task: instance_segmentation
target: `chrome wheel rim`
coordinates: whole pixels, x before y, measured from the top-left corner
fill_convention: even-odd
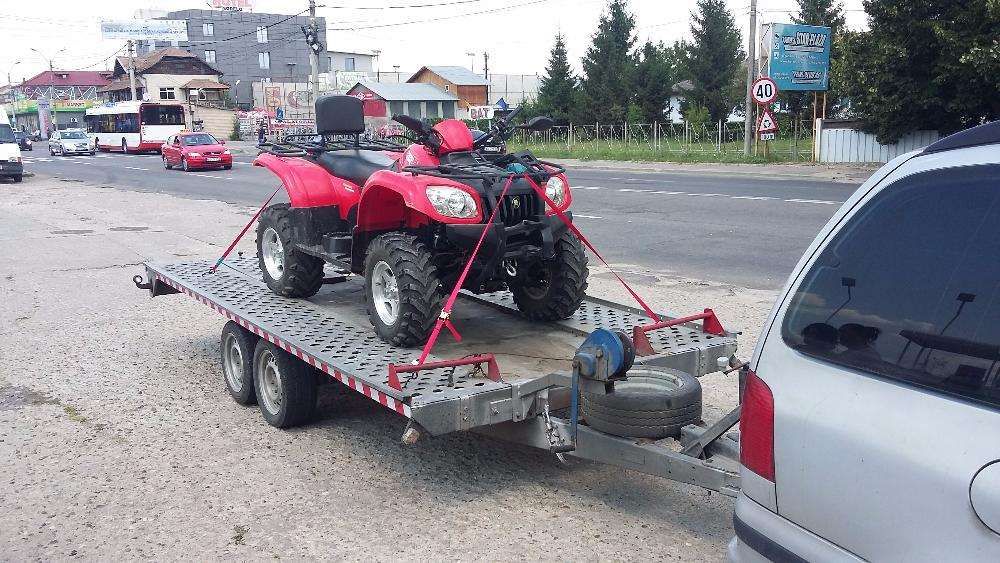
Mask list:
[[[259,395],[264,408],[272,415],[277,415],[280,411],[283,398],[280,375],[275,359],[272,353],[268,351],[264,351],[259,357],[256,369],[257,377],[257,385],[260,392]]]
[[[268,227],[264,232],[262,236],[261,251],[264,263],[268,273],[273,280],[279,280],[283,276],[284,266],[284,254],[283,245],[279,235],[272,227]]]
[[[236,337],[232,334],[228,334],[224,343],[224,359],[223,366],[227,382],[232,389],[236,392],[242,391],[244,374],[243,367],[243,355]]]
[[[373,269],[371,276],[372,297],[376,312],[383,323],[387,325],[392,325],[398,317],[400,305],[399,292],[397,280],[390,266],[384,261],[379,261]]]

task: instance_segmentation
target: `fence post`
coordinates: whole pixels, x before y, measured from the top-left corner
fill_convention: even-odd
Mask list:
[[[599,122],[595,122],[595,139],[597,144],[597,148],[599,151],[600,147],[600,135]]]
[[[717,153],[721,154],[722,134],[722,121],[720,118],[717,125]]]
[[[570,122],[568,127],[567,142],[567,148],[568,150],[572,147],[573,126],[572,122]]]
[[[654,149],[659,149],[658,126],[658,122],[654,120],[653,125],[653,134],[652,132]]]
[[[624,122],[623,136],[624,138],[624,146],[627,147],[628,145],[628,123],[627,118]]]

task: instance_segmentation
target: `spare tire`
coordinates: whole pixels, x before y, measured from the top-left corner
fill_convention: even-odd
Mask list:
[[[688,373],[673,369],[642,366],[629,371],[627,380],[615,383],[613,392],[605,394],[580,393],[581,416],[589,426],[601,432],[624,437],[661,438],[680,435],[682,426],[699,422],[702,415],[702,389],[699,381]]]

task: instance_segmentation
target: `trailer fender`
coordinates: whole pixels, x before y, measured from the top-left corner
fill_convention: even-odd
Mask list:
[[[306,159],[297,157],[281,157],[268,153],[262,153],[253,161],[253,165],[266,168],[280,179],[288,195],[290,207],[299,208],[338,206],[341,218],[346,220],[351,209],[359,200],[361,189],[353,183],[335,177],[318,165]]]

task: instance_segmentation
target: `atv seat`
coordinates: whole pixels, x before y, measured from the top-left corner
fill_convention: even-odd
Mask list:
[[[331,174],[339,178],[350,181],[359,186],[363,186],[369,177],[377,171],[391,169],[396,162],[381,151],[349,149],[345,150],[328,151],[321,153],[315,158],[315,162]]]

